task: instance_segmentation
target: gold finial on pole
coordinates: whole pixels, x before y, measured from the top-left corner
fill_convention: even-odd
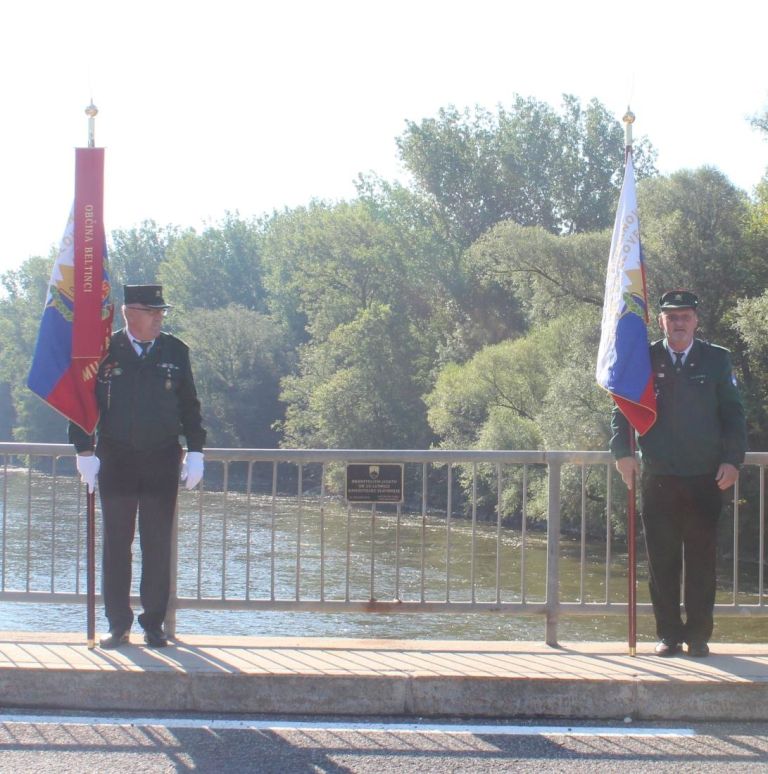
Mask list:
[[[91,148],[95,147],[95,118],[98,113],[98,110],[91,99],[91,102],[85,110],[86,115],[89,117],[88,122],[88,147]]]
[[[627,149],[631,149],[633,143],[632,140],[632,125],[635,121],[635,117],[628,105],[627,111],[622,119],[625,124],[625,145]]]

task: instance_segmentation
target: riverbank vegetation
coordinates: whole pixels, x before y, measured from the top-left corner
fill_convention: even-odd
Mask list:
[[[361,175],[354,200],[334,202],[312,201],[305,206],[259,215],[232,213],[201,230],[147,221],[131,229],[111,232],[109,247],[113,297],[119,310],[122,283],[161,282],[174,309],[165,326],[190,344],[211,447],[606,449],[611,401],[595,384],[594,374],[610,235],[623,172],[623,126],[597,99],[585,104],[567,95],[558,108],[523,96],[494,112],[446,107],[433,117],[409,122],[396,143],[408,183]],[[768,448],[768,260],[768,176],[754,192],[740,191],[715,166],[658,175],[652,142],[642,139],[635,147],[641,229],[651,303],[669,287],[690,287],[701,297],[701,336],[730,347],[747,408],[751,450]],[[55,442],[66,441],[65,422],[26,389],[25,383],[55,252],[32,258],[0,278],[0,439]],[[604,481],[587,482],[590,519],[604,522]],[[510,480],[502,502],[502,517],[513,518],[520,509],[520,490]],[[768,136],[766,116],[757,116],[754,129]]]

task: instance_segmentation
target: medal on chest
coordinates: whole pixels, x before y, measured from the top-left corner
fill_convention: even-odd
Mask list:
[[[165,370],[164,390],[169,391],[173,389],[173,381],[172,376],[174,371],[177,371],[179,367],[175,363],[159,363],[158,367]]]

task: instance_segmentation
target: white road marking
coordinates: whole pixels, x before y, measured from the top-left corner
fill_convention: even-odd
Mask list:
[[[389,732],[519,736],[572,736],[629,737],[633,736],[650,737],[690,737],[696,735],[695,729],[686,728],[664,728],[620,726],[528,726],[524,725],[423,723],[289,721],[167,717],[119,717],[97,716],[0,714],[0,726],[14,724],[114,726],[122,727],[149,726],[189,729],[286,731],[299,730],[339,731],[385,733]]]

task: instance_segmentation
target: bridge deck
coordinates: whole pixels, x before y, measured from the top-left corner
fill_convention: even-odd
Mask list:
[[[300,638],[179,636],[166,650],[145,649],[139,633],[132,633],[133,645],[114,651],[88,650],[81,635],[0,632],[0,706],[161,712],[354,715],[498,717],[530,717],[667,720],[768,720],[768,645],[711,643],[712,656],[699,660],[683,656],[666,659],[652,656],[652,643],[639,643],[637,656],[629,657],[625,643],[563,643],[558,649],[530,642],[371,640]]]

